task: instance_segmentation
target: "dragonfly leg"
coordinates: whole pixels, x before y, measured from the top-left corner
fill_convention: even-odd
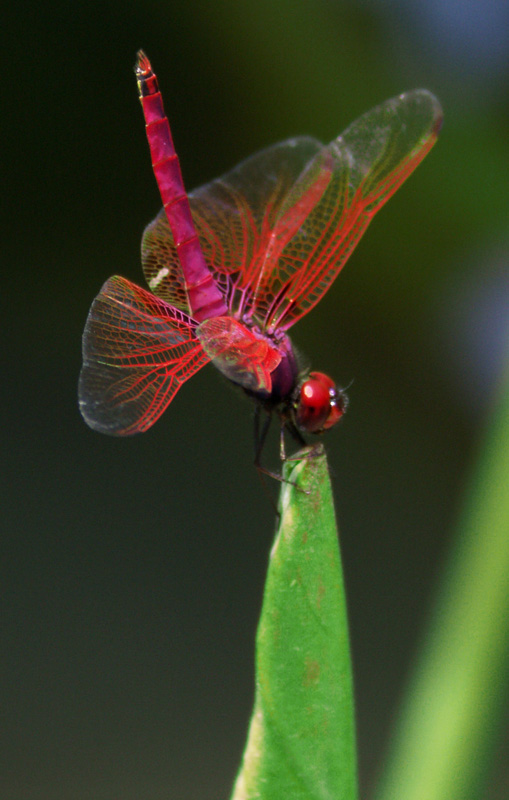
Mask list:
[[[255,408],[254,427],[255,455],[254,464],[261,478],[265,475],[269,476],[281,482],[287,482],[283,477],[265,468],[261,463],[261,457],[266,438],[272,421],[272,416],[270,412],[266,412],[266,418],[260,428],[260,420],[261,406],[257,404]]]
[[[308,445],[304,438],[295,424],[287,421],[286,425],[282,426],[281,431],[280,452],[282,461],[293,461],[303,459],[314,458],[321,451],[320,444]],[[288,456],[285,452],[284,435],[285,426],[295,441],[300,445],[301,449],[292,455]]]
[[[293,457],[288,457],[286,454],[284,436],[285,429],[287,429],[295,441],[299,444],[301,448],[306,446],[306,442],[302,435],[294,423],[288,420],[281,425],[280,434],[280,455],[281,461],[292,460]]]
[[[261,405],[255,406],[254,428],[255,450],[255,457],[254,464],[256,468],[265,492],[267,493],[278,517],[280,513],[266,483],[265,478],[267,476],[281,483],[285,483],[294,486],[297,490],[305,494],[309,493],[294,482],[284,477],[280,474],[274,472],[263,466],[261,462],[261,456],[272,418],[271,412],[266,410],[267,415],[262,425],[260,424]],[[284,424],[281,427],[280,452],[281,461],[287,460],[284,447],[284,440],[283,436]],[[305,444],[304,440],[298,431],[299,441]]]
[[[294,482],[285,478],[280,474],[274,472],[263,466],[261,462],[261,457],[266,438],[272,421],[272,416],[270,411],[266,411],[267,416],[262,425],[260,425],[260,421],[261,405],[255,406],[254,428],[255,450],[255,455],[254,464],[257,470],[263,485],[266,487],[264,476],[268,476],[281,483],[287,483],[298,488]],[[281,453],[284,455],[284,444]],[[281,459],[285,460],[286,457]]]
[[[260,418],[261,406],[257,403],[255,407],[254,424],[254,435],[255,457],[255,466],[259,464],[261,455],[269,428],[271,423],[271,415],[269,412],[260,431]]]

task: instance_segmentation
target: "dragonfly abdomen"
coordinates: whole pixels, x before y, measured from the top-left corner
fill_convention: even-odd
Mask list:
[[[198,322],[227,313],[227,307],[222,293],[215,281],[207,265],[198,239],[181,173],[179,160],[174,147],[168,120],[165,114],[156,76],[146,55],[139,51],[135,68],[140,99],[144,114],[153,170],[156,178],[167,219],[171,230],[184,277],[191,315]]]

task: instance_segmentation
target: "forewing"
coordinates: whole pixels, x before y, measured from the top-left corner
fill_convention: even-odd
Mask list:
[[[306,166],[322,149],[322,143],[308,137],[300,137],[275,145],[256,154],[222,177],[192,192],[189,197],[193,219],[207,263],[233,313],[241,306],[247,308],[265,261],[267,248],[271,234],[288,202],[288,197]],[[170,229],[163,210],[145,230],[142,245],[142,262],[147,283],[153,292],[177,307],[188,310],[184,281]],[[312,198],[301,211],[303,219],[318,198]],[[292,224],[299,225],[295,214]]]
[[[147,284],[153,293],[175,307],[189,314],[189,307],[184,278],[164,208],[148,226],[143,233],[141,251],[143,271]]]
[[[341,270],[374,215],[418,165],[436,141],[442,117],[440,105],[434,96],[425,90],[416,90],[396,97],[365,114],[315,157],[321,164],[319,175],[328,172],[331,177],[324,192],[294,236],[289,240],[287,236],[288,222],[280,232],[279,224],[274,229],[271,244],[274,254],[266,260],[253,303],[255,315],[264,317],[264,328],[288,328],[319,301]],[[291,217],[293,213],[291,206],[285,215]],[[314,171],[312,163],[307,171]]]
[[[89,426],[101,432],[116,435],[128,435],[147,430],[160,416],[171,401],[182,384],[210,360],[195,335],[195,324],[189,316],[121,277],[113,277],[108,280],[92,304],[83,336],[83,364],[79,384],[80,410]]]
[[[251,319],[263,329],[288,328],[317,303],[337,276],[374,215],[418,165],[435,142],[441,119],[439,102],[426,90],[417,90],[396,97],[365,114],[327,147],[310,138],[297,138],[274,146],[255,155],[224,176],[191,193],[190,201],[193,217],[208,266],[227,300],[231,313],[245,320]],[[162,212],[146,230],[143,246],[144,269],[150,287],[159,296],[183,309],[187,308],[184,282],[166,218]]]

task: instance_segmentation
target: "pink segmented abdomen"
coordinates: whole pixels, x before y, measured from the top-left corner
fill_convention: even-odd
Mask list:
[[[189,202],[182,178],[179,161],[174,147],[168,120],[165,114],[161,94],[158,87],[157,79],[145,54],[141,50],[137,57],[136,72],[138,89],[146,124],[146,132],[151,154],[152,167],[157,181],[166,215],[175,243],[179,260],[182,267],[192,317],[200,322],[209,318],[226,314],[228,310],[222,293],[214,280],[205,260],[191,214]]]

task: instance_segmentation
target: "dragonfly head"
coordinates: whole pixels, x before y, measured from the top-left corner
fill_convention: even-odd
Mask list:
[[[311,372],[308,377],[301,385],[299,390],[296,404],[295,415],[297,426],[302,430],[309,433],[320,433],[336,424],[341,418],[346,410],[348,402],[347,397],[343,390],[336,386],[332,379],[323,373],[317,372]]]

